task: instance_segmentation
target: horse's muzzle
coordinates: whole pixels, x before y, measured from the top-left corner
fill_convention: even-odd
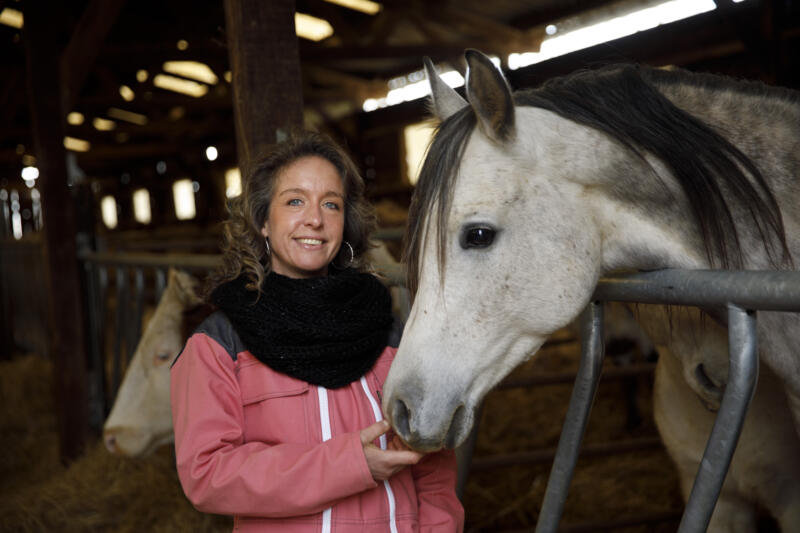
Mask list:
[[[421,452],[429,452],[438,450],[442,448],[455,448],[465,439],[469,432],[472,422],[471,410],[465,407],[464,403],[453,403],[451,408],[437,406],[425,405],[423,401],[414,402],[399,395],[389,399],[387,416],[397,435],[410,447]],[[414,397],[420,398],[419,394]]]

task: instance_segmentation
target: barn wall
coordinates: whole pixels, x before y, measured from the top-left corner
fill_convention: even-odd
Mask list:
[[[48,302],[44,269],[44,253],[40,234],[30,234],[22,241],[0,240],[0,331],[2,335],[2,358],[9,358],[14,351],[33,352],[45,356],[49,356],[49,329],[47,308]]]

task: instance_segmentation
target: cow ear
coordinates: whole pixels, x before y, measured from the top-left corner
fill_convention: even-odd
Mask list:
[[[198,279],[184,271],[173,268],[169,268],[168,285],[173,287],[180,300],[186,308],[202,304],[202,299],[198,296],[199,283]]]
[[[473,49],[464,52],[468,66],[466,84],[466,92],[468,101],[476,113],[483,131],[488,137],[501,142],[513,137],[515,126],[515,113],[513,99],[509,85],[502,73],[485,54]]]
[[[443,81],[440,76],[436,73],[435,68],[430,58],[426,56],[423,59],[425,69],[431,88],[431,108],[435,116],[442,121],[451,116],[461,109],[469,105],[457,92]]]

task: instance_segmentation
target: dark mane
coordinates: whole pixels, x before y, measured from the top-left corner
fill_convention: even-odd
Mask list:
[[[669,71],[630,65],[616,65],[592,71],[580,71],[568,76],[552,79],[538,88],[519,91],[514,94],[516,105],[537,107],[552,111],[564,118],[606,133],[643,159],[645,153],[653,154],[665,164],[684,190],[705,246],[706,255],[712,268],[740,268],[744,265],[738,231],[730,209],[734,205],[745,207],[762,239],[770,261],[775,266],[791,261],[779,207],[761,171],[743,152],[699,119],[678,108],[657,90],[656,85],[680,84],[778,98],[796,103],[800,100],[795,92],[752,82],[737,82],[718,76]],[[435,235],[439,254],[440,276],[444,270],[445,225],[460,160],[466,141],[477,123],[472,108],[468,106],[440,124],[424,162],[409,214],[405,258],[408,270],[408,287],[414,297],[419,276],[422,232],[437,200]]]
[[[660,159],[677,179],[687,197],[704,243],[709,265],[722,268],[743,267],[743,261],[737,227],[731,213],[731,201],[746,207],[764,243],[769,258],[774,266],[790,257],[778,205],[761,172],[753,162],[734,145],[697,118],[679,109],[658,91],[653,82],[704,86],[715,90],[732,89],[751,94],[780,94],[782,98],[788,91],[769,90],[763,84],[734,82],[723,77],[629,65],[607,67],[596,71],[580,71],[568,77],[552,79],[537,89],[520,91],[515,96],[516,105],[534,106],[552,111],[565,118],[607,133],[642,158],[647,151]],[[730,196],[723,193],[722,183]]]
[[[446,241],[445,224],[452,199],[452,192],[465,145],[477,122],[471,107],[467,106],[444,121],[437,128],[421,170],[408,213],[408,223],[404,240],[404,254],[403,260],[407,269],[407,287],[413,301],[418,285],[420,270],[420,257],[426,223],[433,214],[433,210],[436,205],[436,226],[430,225],[429,230],[434,232],[432,236],[439,244],[438,250],[440,273],[443,273]]]

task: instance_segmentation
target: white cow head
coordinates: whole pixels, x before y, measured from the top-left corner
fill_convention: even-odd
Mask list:
[[[140,456],[148,454],[161,445],[173,441],[173,434],[169,393],[170,388],[169,367],[185,343],[184,328],[187,311],[201,305],[202,301],[197,295],[198,281],[189,274],[170,268],[166,289],[145,329],[125,375],[109,417],[104,426],[104,440],[107,448],[112,453],[128,456]]]

